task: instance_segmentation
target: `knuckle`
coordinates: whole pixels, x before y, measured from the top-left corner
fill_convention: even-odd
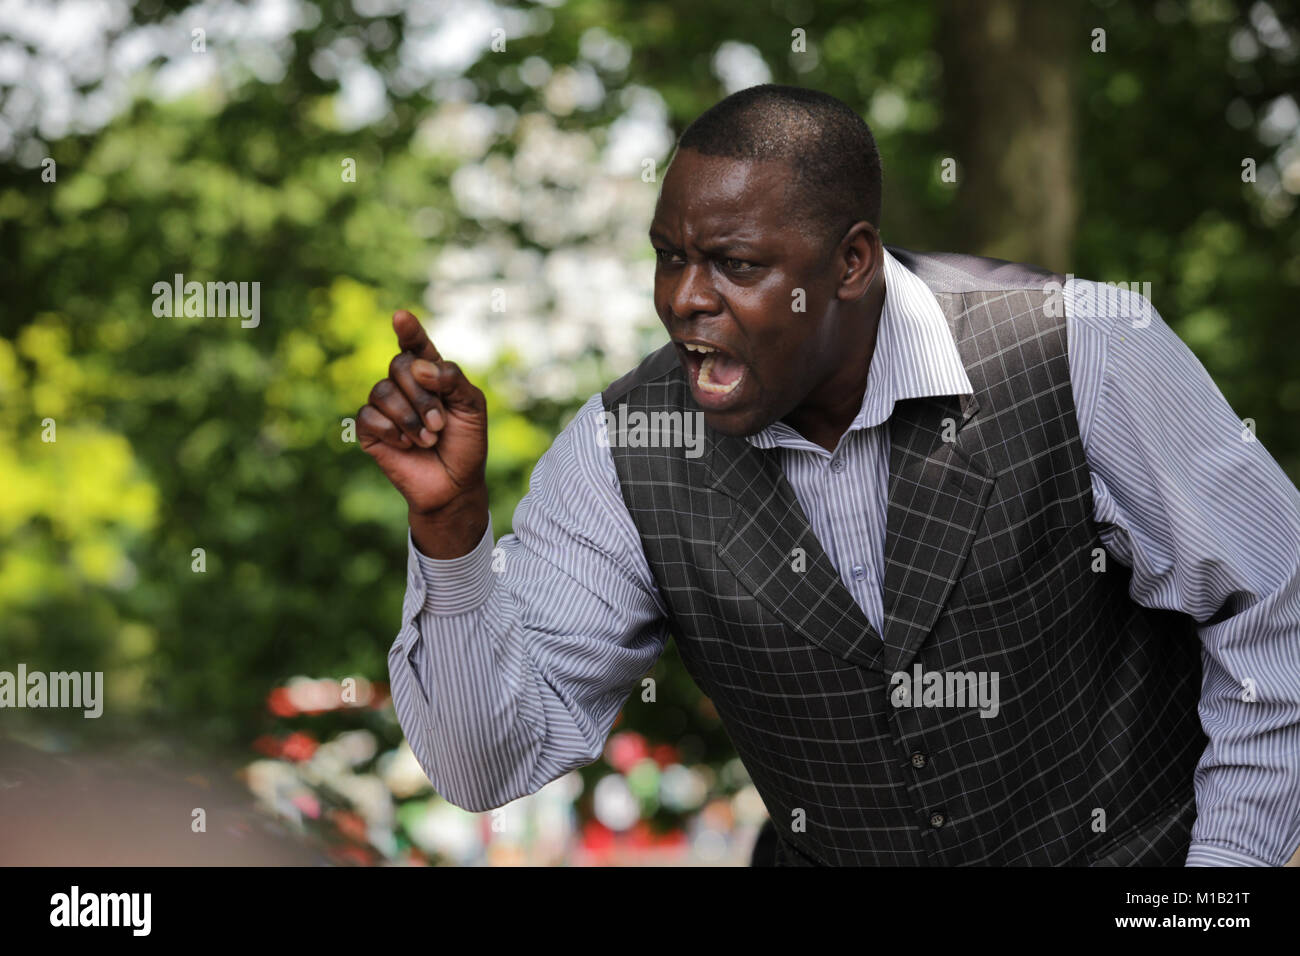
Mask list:
[[[417,387],[417,389],[410,395],[410,399],[417,412],[422,415],[431,409],[437,407],[438,403],[437,396]]]
[[[391,421],[377,409],[372,406],[368,405],[358,414],[358,427],[373,433],[381,434],[391,428]]]
[[[391,379],[386,378],[376,383],[373,387],[370,393],[370,398],[371,402],[382,401],[387,398],[393,393],[395,386]]]

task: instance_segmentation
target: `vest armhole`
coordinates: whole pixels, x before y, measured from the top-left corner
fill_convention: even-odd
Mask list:
[[[617,401],[624,397],[639,385],[662,377],[678,365],[675,347],[669,343],[646,356],[638,366],[625,374],[608,386],[601,394],[603,406],[607,409]]]

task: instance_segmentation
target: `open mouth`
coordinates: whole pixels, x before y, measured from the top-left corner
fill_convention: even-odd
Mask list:
[[[700,394],[716,401],[736,392],[746,377],[746,368],[740,361],[716,348],[702,343],[683,342],[678,344],[684,352],[692,383]]]

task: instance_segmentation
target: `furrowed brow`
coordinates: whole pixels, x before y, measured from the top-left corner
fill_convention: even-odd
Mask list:
[[[749,241],[736,238],[724,238],[720,239],[702,241],[695,244],[703,251],[712,255],[736,257],[745,257],[761,255],[761,250],[755,245]]]

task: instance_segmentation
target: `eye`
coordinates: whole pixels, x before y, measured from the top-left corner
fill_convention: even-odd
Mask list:
[[[725,258],[721,260],[723,265],[728,271],[735,272],[745,272],[755,267],[755,264],[745,260],[734,258]]]
[[[660,248],[655,248],[655,254],[658,262],[664,264],[672,264],[672,259],[675,254],[669,250]]]

